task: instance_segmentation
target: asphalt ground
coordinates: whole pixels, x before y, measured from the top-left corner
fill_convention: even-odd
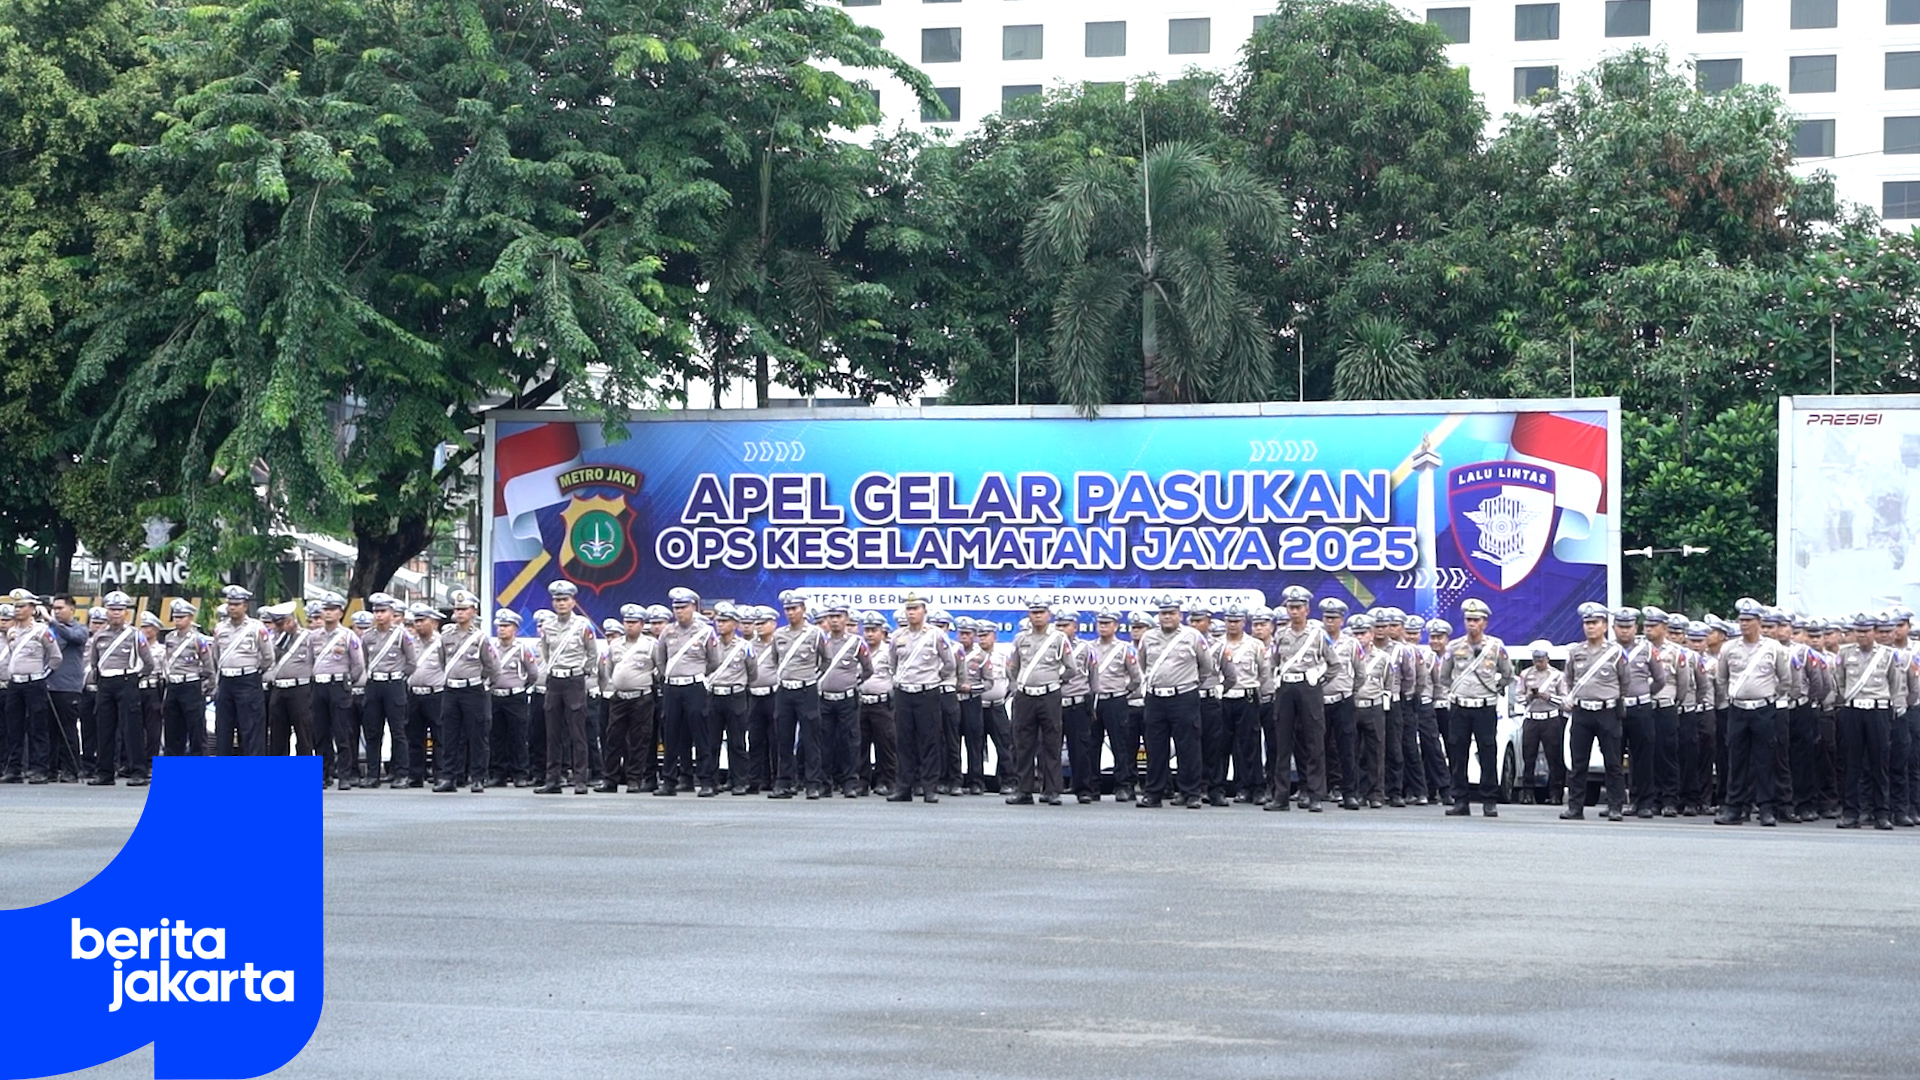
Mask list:
[[[327,795],[327,1007],[311,1044],[281,1075],[296,1077],[568,1076],[993,1077],[1473,1077],[1720,1078],[1920,1076],[1920,1046],[1912,1037],[1920,955],[1920,830],[1842,832],[1823,825],[1723,828],[1702,819],[1562,823],[1549,807],[1506,807],[1498,820],[1443,818],[1438,808],[1276,815],[1246,808],[1142,810],[1130,805],[1007,807],[996,797],[946,798],[938,805],[720,797],[363,791]],[[41,902],[74,887],[106,864],[133,827],[142,791],[0,787],[0,907]],[[84,1075],[151,1076],[151,1053],[140,1052]],[[214,822],[195,843],[220,842]]]

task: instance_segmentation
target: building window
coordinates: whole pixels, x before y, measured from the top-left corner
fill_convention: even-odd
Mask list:
[[[1263,14],[1252,16],[1252,23],[1253,31],[1256,33],[1264,27],[1271,16]]]
[[[1920,116],[1906,116],[1884,118],[1883,141],[1883,152],[1890,155],[1903,154],[1920,154]]]
[[[962,30],[958,27],[926,28],[922,30],[921,63],[939,63],[960,62],[962,54]]]
[[[1122,20],[1121,21],[1089,22],[1085,24],[1085,56],[1090,58],[1101,57],[1118,57],[1126,55],[1126,23]]]
[[[1555,40],[1559,38],[1559,20],[1560,8],[1558,3],[1518,4],[1515,8],[1515,41]]]
[[[1920,24],[1920,0],[1887,0],[1886,9],[1886,21],[1888,25],[1907,25]]]
[[[1124,98],[1126,85],[1123,81],[1087,81],[1082,84],[1083,93],[1089,96],[1097,95]]]
[[[1696,61],[1696,79],[1698,91],[1708,94],[1720,93],[1741,84],[1743,63],[1740,59],[1716,59]]]
[[[1836,92],[1837,60],[1836,55],[1797,56],[1789,58],[1789,80],[1788,93],[1793,94]]]
[[[1920,52],[1894,52],[1886,54],[1885,81],[1885,90],[1903,90],[1920,88]]]
[[[1448,7],[1446,8],[1427,8],[1426,13],[1426,21],[1440,30],[1448,39],[1450,43],[1469,43],[1471,39],[1471,9],[1464,7]]]
[[[1039,96],[1043,90],[1040,84],[1020,84],[1018,85],[1002,85],[1002,107],[1005,108],[1010,103],[1022,98]]]
[[[882,0],[841,0],[842,7],[856,7],[879,6]]]
[[[1832,28],[1837,26],[1837,10],[1838,0],[1792,0],[1790,19],[1790,28],[1798,29]]]
[[[961,90],[957,87],[935,88],[935,93],[945,108],[947,115],[943,116],[939,115],[939,110],[923,103],[921,111],[921,122],[940,123],[954,122],[961,119]]]
[[[1185,18],[1168,20],[1168,53],[1174,55],[1205,54],[1210,52],[1210,18]]]
[[[1920,182],[1912,181],[1883,182],[1883,203],[1882,218],[1887,219],[1907,219],[1920,218]]]
[[[1608,0],[1605,6],[1605,37],[1642,37],[1650,35],[1650,0]]]
[[[1796,127],[1793,146],[1795,159],[1834,157],[1834,141],[1835,121],[1831,119],[1801,121]]]
[[[1514,101],[1524,102],[1543,92],[1548,92],[1557,89],[1557,66],[1516,67],[1514,79]]]
[[[1740,32],[1743,28],[1743,0],[1697,0],[1697,33],[1714,33]]]
[[[1029,25],[1009,25],[1003,27],[1003,61],[1043,60],[1043,25]]]

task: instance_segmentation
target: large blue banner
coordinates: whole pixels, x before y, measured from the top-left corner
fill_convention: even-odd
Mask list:
[[[1387,413],[1007,418],[936,408],[908,415],[643,419],[616,442],[597,424],[527,419],[494,425],[487,582],[500,603],[527,614],[546,603],[546,585],[561,576],[579,584],[585,610],[600,619],[627,602],[662,603],[669,587],[687,584],[707,599],[772,605],[783,588],[890,613],[909,590],[953,611],[1015,621],[1033,592],[1078,607],[1139,608],[1164,591],[1211,603],[1275,603],[1282,587],[1297,583],[1363,608],[1383,604],[1458,622],[1458,603],[1477,595],[1495,608],[1494,632],[1513,640],[1573,638],[1580,601],[1609,598],[1616,553],[1617,456],[1609,402],[1543,403],[1537,410],[1458,402]]]

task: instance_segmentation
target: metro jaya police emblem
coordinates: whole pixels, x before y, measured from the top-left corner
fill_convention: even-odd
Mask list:
[[[637,491],[643,479],[639,474],[619,468],[588,467],[558,477],[560,489],[572,497],[561,518],[564,531],[560,552],[560,570],[568,579],[597,592],[629,580],[638,564],[630,539],[632,509],[626,504],[626,493],[615,497],[598,496],[582,497],[578,490],[590,487],[612,487],[629,494]]]
[[[1502,592],[1519,585],[1533,572],[1548,549],[1557,524],[1556,475],[1552,468],[1527,462],[1486,462],[1452,470],[1447,481],[1451,529],[1465,566],[1484,584]]]

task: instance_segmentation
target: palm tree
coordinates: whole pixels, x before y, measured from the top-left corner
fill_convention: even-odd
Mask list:
[[[1130,381],[1119,365],[1137,363],[1147,403],[1254,399],[1265,395],[1271,379],[1271,336],[1257,299],[1245,289],[1235,249],[1270,248],[1287,229],[1288,211],[1273,188],[1239,167],[1218,164],[1195,144],[1174,141],[1148,150],[1140,162],[1095,156],[1080,163],[1033,215],[1023,241],[1023,257],[1031,273],[1056,284],[1050,348],[1053,380],[1064,398],[1090,419],[1112,398],[1112,386]],[[1124,328],[1131,314],[1139,319],[1138,354]]]
[[[1398,319],[1375,314],[1363,314],[1356,318],[1338,354],[1334,375],[1334,396],[1341,400],[1400,400],[1421,398],[1427,394],[1426,379],[1416,344]]]

